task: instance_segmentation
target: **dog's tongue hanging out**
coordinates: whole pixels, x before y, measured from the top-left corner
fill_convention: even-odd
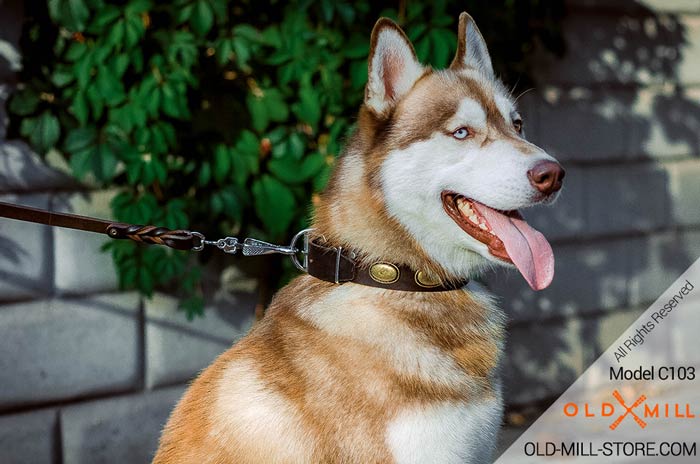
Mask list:
[[[474,201],[474,207],[483,217],[491,228],[491,232],[499,238],[503,243],[506,251],[511,260],[534,290],[540,290],[545,288],[551,283],[554,273],[554,256],[550,245],[544,235],[527,224],[517,212],[507,215]]]

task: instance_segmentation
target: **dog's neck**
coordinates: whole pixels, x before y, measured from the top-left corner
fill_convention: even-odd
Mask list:
[[[354,251],[361,265],[369,265],[376,262],[386,262],[408,266],[416,270],[422,270],[447,281],[459,281],[463,276],[448,275],[445,269],[429,257],[421,246],[405,229],[399,222],[389,216],[385,208],[381,187],[377,181],[377,167],[372,167],[366,155],[371,146],[366,135],[361,130],[351,138],[347,153],[340,158],[328,186],[315,205],[313,226],[315,230],[314,235],[319,236],[331,245]]]

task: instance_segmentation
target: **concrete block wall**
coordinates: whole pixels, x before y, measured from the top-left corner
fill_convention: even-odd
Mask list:
[[[542,59],[537,68],[538,88],[523,97],[523,116],[529,137],[559,159],[568,170],[561,198],[554,206],[524,211],[525,217],[551,240],[556,258],[555,280],[547,290],[533,293],[517,273],[503,271],[486,277],[491,288],[500,296],[511,323],[506,354],[506,400],[513,406],[554,400],[679,275],[700,256],[700,80],[700,1],[626,1],[568,0],[569,14],[562,27],[569,48],[563,60]]]

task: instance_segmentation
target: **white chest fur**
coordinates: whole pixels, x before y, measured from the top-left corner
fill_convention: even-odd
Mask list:
[[[390,423],[386,431],[386,441],[397,463],[402,464],[424,463],[451,464],[489,463],[491,459],[501,421],[502,403],[499,391],[495,397],[475,403],[444,402],[440,404],[403,410]]]

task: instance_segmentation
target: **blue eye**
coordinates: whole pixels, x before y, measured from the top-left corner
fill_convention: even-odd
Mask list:
[[[468,128],[463,127],[458,129],[452,133],[453,137],[460,140],[466,139],[470,134],[470,132]]]

